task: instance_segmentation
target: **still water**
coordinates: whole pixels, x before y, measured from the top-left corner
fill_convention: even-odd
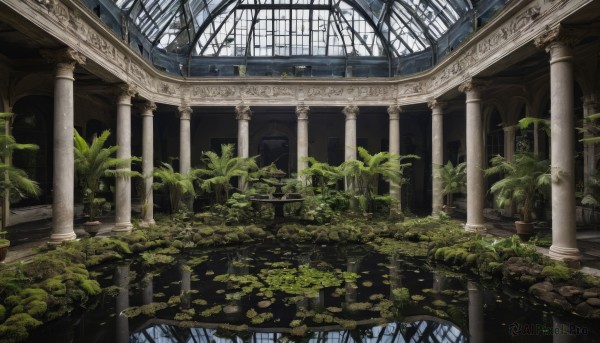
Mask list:
[[[506,290],[497,285],[482,285],[461,275],[436,269],[424,260],[392,257],[377,253],[367,246],[278,246],[262,244],[253,246],[188,251],[156,263],[153,255],[96,270],[101,286],[108,289],[85,309],[78,309],[65,318],[45,326],[30,335],[29,342],[161,342],[320,342],[343,343],[353,342],[600,342],[600,332],[597,323],[554,310],[527,297],[525,293]]]

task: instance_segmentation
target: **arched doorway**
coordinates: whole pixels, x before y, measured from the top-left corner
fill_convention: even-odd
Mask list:
[[[290,177],[290,150],[288,137],[282,136],[268,136],[262,138],[259,144],[260,166],[266,166],[273,164],[279,169],[285,172]]]

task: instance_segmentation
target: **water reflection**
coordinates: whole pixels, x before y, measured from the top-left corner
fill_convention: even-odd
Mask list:
[[[116,318],[116,326],[115,331],[117,343],[125,343],[129,341],[129,325],[128,318],[123,315],[122,311],[129,307],[129,275],[130,269],[129,265],[120,265],[116,267],[114,279],[115,284],[118,288],[118,292],[116,298],[115,310]]]

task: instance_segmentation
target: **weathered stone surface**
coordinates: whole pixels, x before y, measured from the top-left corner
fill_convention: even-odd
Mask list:
[[[583,293],[583,298],[587,299],[590,298],[596,298],[600,297],[600,288],[588,288],[590,289],[585,289]]]
[[[582,302],[575,307],[575,312],[580,315],[586,317],[587,317],[594,311],[594,307],[593,307],[585,302]]]
[[[590,298],[586,300],[587,304],[591,305],[595,307],[600,307],[600,298]]]
[[[529,288],[529,293],[530,293],[536,296],[539,296],[540,294],[550,292],[554,290],[554,286],[550,282],[546,281],[542,281],[544,282],[540,282],[533,285]]]
[[[565,298],[556,293],[552,292],[545,292],[541,291],[537,296],[539,299],[549,304],[550,305],[560,308],[566,311],[570,311],[573,307]]]
[[[559,288],[558,291],[559,294],[564,297],[570,297],[583,294],[583,289],[579,287],[568,285]]]

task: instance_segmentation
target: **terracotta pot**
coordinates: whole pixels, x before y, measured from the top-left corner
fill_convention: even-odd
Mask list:
[[[83,227],[86,232],[92,237],[96,236],[96,235],[100,230],[100,221],[95,221],[91,222],[87,222],[83,224]]]
[[[516,221],[515,224],[517,235],[520,237],[522,241],[527,242],[535,233],[534,225],[535,224],[526,222],[520,221]]]
[[[448,215],[450,215],[455,212],[456,207],[454,206],[443,205],[442,210],[444,212]]]

